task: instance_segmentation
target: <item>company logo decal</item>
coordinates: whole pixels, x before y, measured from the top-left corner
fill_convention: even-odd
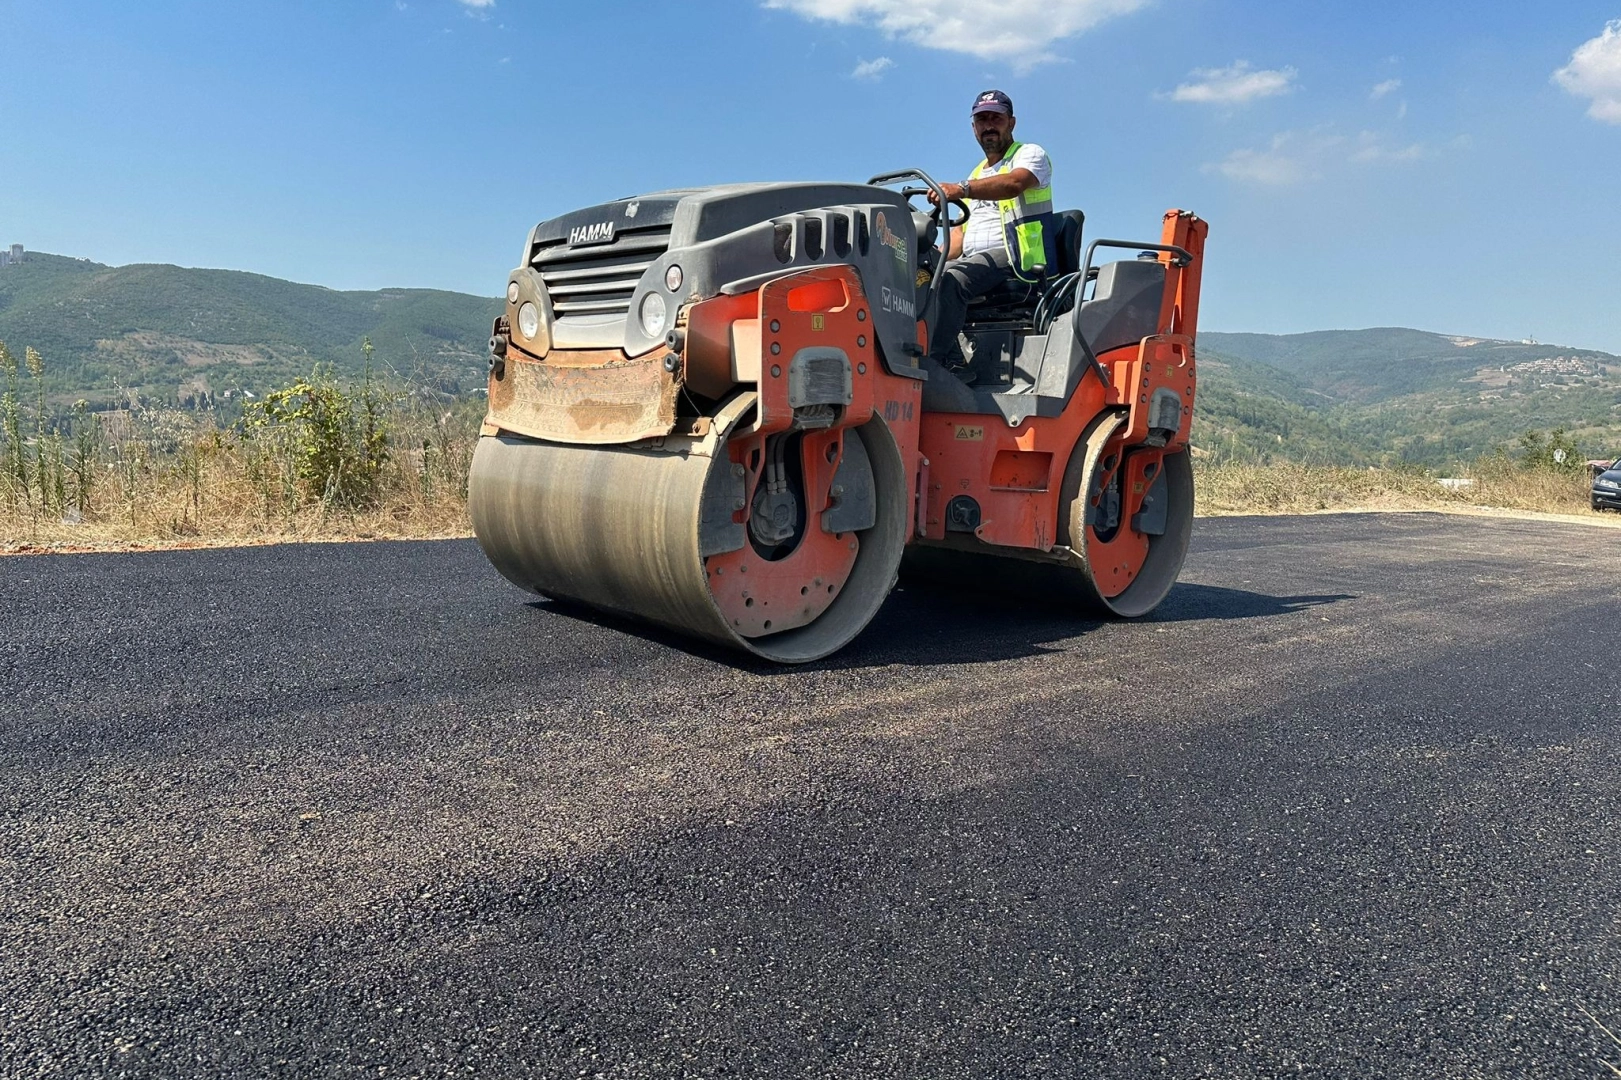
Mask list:
[[[912,299],[906,298],[886,285],[881,287],[880,299],[882,310],[890,312],[895,312],[915,319],[915,305]]]
[[[880,211],[876,216],[875,226],[878,240],[882,245],[891,249],[895,258],[904,270],[909,268],[910,260],[905,241],[890,230],[884,212]]]
[[[614,227],[612,221],[604,221],[587,225],[577,226],[570,230],[568,242],[570,246],[611,242],[614,236]]]

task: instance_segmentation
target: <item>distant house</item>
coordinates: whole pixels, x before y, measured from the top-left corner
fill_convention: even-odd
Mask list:
[[[23,262],[24,258],[24,248],[21,243],[11,244],[9,250],[0,249],[0,267]]]

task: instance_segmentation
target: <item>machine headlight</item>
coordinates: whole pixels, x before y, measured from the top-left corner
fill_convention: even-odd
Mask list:
[[[650,338],[663,338],[668,315],[663,297],[655,293],[650,293],[643,297],[638,313],[643,332]]]
[[[519,286],[516,280],[508,283],[506,296],[509,304],[513,304],[517,303],[520,293]]]
[[[681,268],[678,264],[673,264],[668,267],[665,276],[665,283],[668,290],[675,293],[680,287],[683,281],[683,272]]]
[[[533,301],[523,303],[518,312],[518,326],[520,334],[527,339],[534,339],[538,334],[540,319],[538,307]]]

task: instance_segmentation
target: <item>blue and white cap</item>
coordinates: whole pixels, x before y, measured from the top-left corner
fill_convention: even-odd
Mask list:
[[[971,115],[987,112],[995,112],[1011,116],[1013,111],[1011,98],[1001,91],[992,89],[984,91],[978,95],[971,110]]]

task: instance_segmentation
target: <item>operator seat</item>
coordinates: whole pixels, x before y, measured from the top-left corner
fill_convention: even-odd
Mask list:
[[[1050,268],[1044,280],[1036,285],[1012,279],[983,297],[969,301],[965,325],[993,322],[1029,322],[1038,302],[1047,290],[1062,277],[1080,270],[1085,213],[1077,209],[1058,211],[1055,247],[1058,265]]]

